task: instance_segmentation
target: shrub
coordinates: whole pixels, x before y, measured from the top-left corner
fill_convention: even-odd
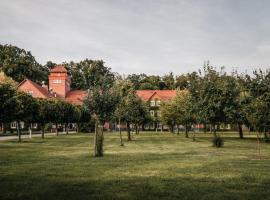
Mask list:
[[[223,146],[224,144],[224,140],[219,136],[215,137],[214,137],[212,141],[214,147],[219,148]]]

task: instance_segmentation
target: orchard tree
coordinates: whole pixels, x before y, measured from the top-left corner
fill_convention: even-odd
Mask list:
[[[188,135],[189,127],[193,124],[195,123],[195,117],[192,108],[192,104],[190,100],[190,95],[185,91],[181,92],[179,90],[176,96],[172,101],[173,106],[175,114],[176,124],[179,125],[179,124],[184,126],[185,128],[185,137],[187,138],[190,136]],[[178,128],[178,132],[179,134],[179,130]]]
[[[23,92],[17,92],[17,94],[15,98],[14,113],[10,113],[13,117],[16,122],[17,126],[18,139],[20,143],[21,141],[21,128],[20,126],[21,122],[31,122],[35,121],[35,117],[37,114],[38,108],[38,104],[36,99],[35,99],[31,96]]]
[[[53,111],[54,113],[53,108],[54,102],[49,100],[43,99],[39,99],[37,100],[38,104],[38,111],[39,111],[37,116],[36,117],[37,122],[40,123],[41,127],[41,135],[42,139],[44,139],[45,133],[45,127],[46,123],[50,122],[52,121],[51,116]]]
[[[94,156],[98,157],[103,156],[103,139],[104,141],[103,129],[105,122],[109,122],[112,118],[119,100],[119,95],[118,90],[114,87],[111,86],[111,84],[107,84],[107,80],[100,85],[95,85],[95,87],[90,88],[88,94],[87,98],[84,103],[85,103],[86,108],[87,107],[95,121],[95,127],[94,148]],[[101,79],[105,80],[107,78],[105,77],[101,78]]]
[[[264,138],[268,141],[269,138],[268,133],[269,135],[270,125],[270,71],[266,71],[264,72],[261,70],[257,70],[259,71],[254,71],[254,77],[246,76],[247,80],[247,91],[250,96],[251,101],[250,105],[247,109],[247,117],[250,123],[255,127],[257,131],[265,133],[264,134]]]
[[[0,122],[3,123],[10,122],[14,120],[13,115],[14,112],[15,114],[15,111],[17,100],[16,98],[17,96],[16,88],[12,85],[6,82],[2,82],[1,84],[0,82],[0,112]],[[3,125],[3,132],[5,132],[4,127]]]

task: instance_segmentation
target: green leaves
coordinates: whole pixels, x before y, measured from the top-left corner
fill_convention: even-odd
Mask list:
[[[48,69],[39,64],[32,55],[30,51],[27,51],[11,45],[0,45],[0,70],[4,70],[5,74],[13,78],[15,81],[20,82],[27,78],[33,81],[41,83],[43,81],[47,81]]]

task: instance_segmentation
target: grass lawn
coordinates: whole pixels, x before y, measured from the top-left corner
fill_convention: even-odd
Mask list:
[[[224,148],[216,149],[211,146],[211,135],[199,134],[195,143],[191,138],[187,139],[182,135],[178,136],[167,133],[141,133],[135,136],[133,141],[125,143],[124,147],[119,146],[118,133],[107,133],[105,137],[105,156],[101,158],[92,158],[93,142],[93,136],[89,134],[63,135],[58,137],[54,136],[49,136],[45,139],[36,138],[25,140],[20,144],[15,141],[8,141],[0,142],[0,199],[21,199],[25,200],[34,199],[80,199],[136,199],[140,200],[151,199],[220,199],[252,199],[270,199],[270,144],[261,144],[261,151],[262,159],[259,161],[256,139],[248,139],[240,140],[235,133],[235,138],[229,133],[224,133],[225,143]]]

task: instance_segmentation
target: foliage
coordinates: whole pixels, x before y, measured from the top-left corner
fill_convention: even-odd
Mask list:
[[[76,89],[86,89],[84,90],[91,88],[100,87],[104,88],[104,87],[108,88],[112,87],[113,84],[115,80],[115,75],[111,70],[111,69],[105,66],[104,67],[104,62],[101,60],[92,60],[86,59],[77,63],[71,61],[70,63],[65,63],[65,65],[71,75],[71,88]]]
[[[4,71],[6,75],[12,77],[15,81],[20,82],[27,78],[33,81],[41,83],[43,81],[47,82],[48,76],[48,69],[39,64],[32,55],[31,52],[11,45],[1,45],[0,43],[0,70]]]

